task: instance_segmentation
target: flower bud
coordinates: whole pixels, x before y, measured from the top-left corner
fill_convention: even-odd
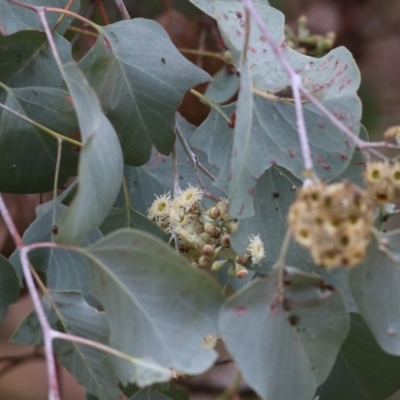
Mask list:
[[[216,219],[220,217],[221,213],[220,209],[217,207],[212,207],[207,210],[207,215],[211,218],[215,220]]]
[[[212,245],[208,244],[207,244],[202,247],[202,251],[203,255],[209,258],[211,258],[214,254],[215,249],[214,248]]]
[[[244,255],[240,257],[236,257],[236,262],[241,265],[242,265],[246,264],[249,258],[250,257],[246,254],[244,254]]]
[[[236,269],[235,274],[237,278],[242,279],[246,278],[248,274],[248,269],[246,267],[239,265],[241,264],[236,264]]]
[[[220,240],[221,245],[225,247],[230,247],[230,239],[231,235],[229,234],[226,234],[222,235],[222,236]]]
[[[217,271],[221,269],[227,262],[229,260],[217,260],[215,261],[214,261],[211,267],[212,272],[213,271]]]

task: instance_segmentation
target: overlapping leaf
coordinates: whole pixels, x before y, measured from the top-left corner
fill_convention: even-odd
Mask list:
[[[340,347],[348,332],[348,313],[341,294],[316,275],[307,275],[294,268],[286,267],[284,274],[284,295],[279,290],[279,271],[275,270],[264,280],[256,280],[227,300],[221,311],[220,318],[220,329],[221,335],[230,353],[236,362],[248,384],[265,400],[311,399],[316,389],[327,377],[334,363]]]
[[[56,340],[54,344],[54,348],[58,362],[70,371],[86,388],[97,396],[99,400],[115,400],[119,395],[118,381],[111,367],[110,357],[101,351],[90,347],[70,342]],[[58,309],[57,313],[52,309],[48,301],[44,299],[42,304],[51,325],[54,329],[61,327],[69,333],[79,336],[104,344],[108,344],[109,330],[106,316],[88,305],[78,292],[53,292],[52,298]],[[18,344],[40,344],[42,340],[41,329],[35,313],[31,313],[22,324],[12,338],[12,342]]]
[[[214,5],[221,2],[227,3],[237,1],[235,0],[190,0],[191,2],[204,12],[210,16],[214,18],[215,18],[215,16]],[[268,0],[256,0],[252,3],[258,4],[256,3],[267,5],[269,4]]]
[[[198,68],[185,59],[175,47],[162,27],[157,22],[137,18],[133,20],[118,22],[103,28],[96,43],[85,57],[81,60],[80,65],[102,102],[102,107],[119,135],[124,153],[125,163],[129,165],[142,165],[149,160],[153,144],[160,153],[169,155],[175,140],[175,136],[171,126],[172,118],[186,91],[197,84],[209,80],[208,74]]]
[[[43,30],[43,26],[37,13],[20,5],[14,4],[6,0],[3,0],[0,4],[0,33],[3,35],[9,35],[22,30]],[[69,0],[25,0],[23,3],[35,6],[49,6],[53,7],[64,8],[68,5],[70,11],[79,12],[80,6],[80,0],[74,0],[71,5]],[[46,18],[51,29],[53,30],[58,20],[62,14],[54,13],[47,13]],[[63,34],[67,28],[71,21],[71,17],[65,16],[60,24],[57,24],[57,32]]]
[[[85,237],[89,231],[98,227],[108,214],[118,194],[122,180],[123,160],[120,144],[112,126],[101,110],[98,98],[79,69],[71,63],[63,66],[62,71],[65,82],[70,92],[77,115],[83,144],[80,153],[78,184],[77,192],[69,208],[61,217],[58,223],[59,227],[56,241],[64,243],[80,243]]]
[[[143,389],[139,391],[132,396],[131,396],[129,400],[171,400],[171,398],[165,395],[160,392],[155,388],[152,386]]]
[[[124,173],[129,189],[130,202],[134,209],[143,214],[147,214],[148,209],[154,200],[156,195],[160,195],[166,192],[173,192],[173,175],[171,157],[167,157],[153,151],[150,161],[145,165],[141,167],[125,167]],[[197,178],[189,162],[186,153],[178,140],[176,146],[177,161],[179,180],[179,184],[183,189],[187,188],[189,183],[193,185],[197,184]],[[177,113],[176,121],[184,137],[189,143],[196,128],[196,127],[190,124]],[[208,163],[206,154],[202,150],[194,152],[200,162],[215,176],[219,170]],[[212,186],[212,181],[200,171],[206,189],[217,196],[221,196],[224,194]],[[121,192],[118,199],[118,206],[122,207],[125,204],[123,195]],[[204,140],[207,142],[208,132],[205,132]]]
[[[48,133],[15,115],[7,111],[3,111],[1,118],[0,131],[0,190],[4,192],[23,193],[45,192],[51,190],[54,185],[57,150],[57,139]],[[30,87],[28,88],[14,89],[6,88],[7,96],[5,105],[20,114],[64,136],[71,137],[79,131],[74,109],[70,102],[70,97],[68,93],[59,89],[40,87]],[[69,143],[63,142],[59,175],[59,185],[63,185],[70,177],[75,175],[79,156]]]
[[[28,255],[31,263],[36,271],[44,273],[46,278],[47,285],[55,291],[72,290],[79,291],[86,296],[89,292],[88,260],[85,257],[74,251],[61,248],[53,248],[43,248],[32,250]],[[27,245],[34,243],[45,242],[50,242],[53,238],[53,202],[48,202],[37,208],[37,218],[24,233],[23,238],[23,242]],[[19,253],[16,249],[10,260],[16,269],[21,283],[22,281],[22,274]],[[97,229],[88,234],[82,245],[90,245],[101,238],[101,234]],[[56,220],[66,208],[57,200],[55,214]]]
[[[349,272],[349,285],[352,294],[361,314],[367,323],[382,349],[391,354],[400,355],[400,294],[399,290],[400,280],[400,257],[399,253],[400,239],[400,235],[397,231],[391,234],[385,235],[381,238],[382,244],[375,241],[370,245],[367,256],[361,264]]]
[[[290,80],[257,26],[252,22],[250,32],[247,56],[247,63],[252,77],[251,84],[259,90],[252,101],[247,94],[250,104],[238,103],[237,114],[241,113],[241,108],[251,106],[252,112],[247,114],[249,128],[245,130],[235,130],[235,143],[240,143],[240,147],[236,144],[232,150],[232,180],[229,189],[238,197],[238,191],[233,189],[239,185],[243,186],[240,197],[231,200],[235,202],[232,212],[232,216],[243,217],[252,215],[251,207],[246,213],[251,198],[250,191],[254,188],[257,177],[273,164],[281,165],[300,178],[303,169],[303,161],[297,132],[295,111],[290,89]],[[257,11],[265,22],[282,54],[300,75],[304,84],[321,102],[331,112],[358,135],[361,113],[361,105],[356,93],[359,83],[359,72],[350,53],[345,48],[337,48],[321,59],[317,59],[300,54],[289,48],[284,41],[283,27],[284,21],[281,13],[268,6],[256,5]],[[318,111],[311,104],[304,102],[305,121],[313,159],[318,175],[330,180],[343,172],[346,167],[354,149],[354,145]],[[242,3],[238,1],[226,3],[218,1],[215,5],[216,19],[234,59],[239,63],[245,35],[244,13]],[[248,79],[241,78],[241,90],[248,93],[252,90]],[[240,153],[242,158],[240,172],[233,156]],[[258,95],[261,91],[266,97]]]
[[[226,102],[232,98],[239,89],[239,79],[236,73],[231,71],[227,66],[225,66],[213,76],[213,81],[208,85],[205,93],[205,97],[206,96],[217,104]]]
[[[144,357],[165,367],[172,367],[188,373],[200,373],[211,366],[216,357],[214,351],[202,348],[202,338],[206,335],[217,331],[217,317],[222,298],[220,289],[210,276],[194,268],[163,242],[143,232],[134,230],[119,230],[109,235],[84,251],[91,262],[90,274],[91,282],[91,291],[104,307],[110,322],[112,346],[134,357]],[[138,373],[133,366],[125,362],[117,362],[116,367],[122,383],[133,382],[138,379]]]
[[[379,346],[365,323],[362,319],[359,314],[351,314],[351,324],[349,333],[341,348],[333,368],[328,378],[318,390],[318,394],[321,400],[384,400],[400,388],[400,358],[385,353]]]
[[[20,290],[19,286],[18,279],[12,266],[7,259],[0,255],[0,321],[5,317],[7,309],[10,304],[15,302],[18,298]]]
[[[129,205],[126,205],[121,208],[114,207],[104,221],[100,227],[101,232],[105,235],[120,228],[132,228],[144,231],[149,233],[167,242],[169,241],[169,235],[165,232],[157,225],[142,214],[139,213]]]
[[[8,36],[0,36],[0,59],[2,60],[0,64],[0,81],[10,87],[17,88],[21,87],[40,86],[58,88],[62,88],[62,77],[53,56],[45,34],[40,32],[32,31],[24,31]],[[70,43],[58,34],[54,34],[53,38],[57,47],[58,52],[62,62],[66,63],[72,60]]]

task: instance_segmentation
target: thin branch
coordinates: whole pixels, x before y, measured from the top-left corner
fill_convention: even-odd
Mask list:
[[[200,186],[203,192],[204,196],[212,199],[217,202],[221,199],[215,196],[206,189],[202,179],[199,174],[198,169],[200,169],[199,165],[201,165],[198,160],[197,156],[193,153],[190,147],[182,133],[177,123],[175,122],[174,130],[178,138],[182,145],[187,156],[191,166],[196,176]],[[207,175],[213,180],[215,180],[215,178],[203,165],[201,171],[207,171]]]
[[[197,97],[212,108],[213,108],[226,120],[229,125],[231,122],[227,115],[223,112],[219,106],[210,99],[204,95],[194,89],[190,89],[190,93],[191,93]]]
[[[220,60],[226,62],[226,58],[220,53],[210,52],[212,51],[207,51],[196,49],[178,48],[179,52],[183,53],[184,54],[190,54],[207,57],[215,58]]]
[[[30,269],[27,253],[27,250],[24,246],[19,248],[20,257],[23,273],[28,290],[33,303],[38,320],[40,324],[43,336],[45,356],[46,360],[48,383],[48,396],[50,400],[62,400],[59,391],[56,366],[53,350],[52,337],[52,330],[48,321],[40,300]]]
[[[56,138],[57,140],[60,139],[76,146],[82,147],[82,143],[66,136],[60,134],[33,120],[26,116],[10,108],[4,104],[0,103],[0,108],[1,108],[22,119],[29,123],[35,127]],[[0,82],[0,87],[4,87],[3,86]]]
[[[82,34],[93,37],[98,38],[98,34],[94,32],[90,31],[86,29],[79,28],[74,26],[69,26],[67,30],[74,32],[76,32],[80,34]]]
[[[103,0],[96,0],[96,4],[98,9],[99,10],[104,23],[104,25],[109,25],[110,23],[108,16],[104,7]]]
[[[294,70],[288,61],[282,54],[279,48],[276,44],[266,25],[254,7],[252,0],[242,0],[245,8],[251,15],[278,59],[286,71],[290,79],[294,98],[298,133],[302,154],[305,169],[308,175],[312,175],[312,171],[314,170],[308,138],[304,120],[304,116],[300,93],[302,86],[301,78]]]
[[[123,1],[124,0],[114,0],[115,3],[120,13],[122,18],[125,20],[130,20],[131,18],[127,10]]]
[[[130,355],[120,351],[111,347],[98,342],[93,341],[85,338],[52,330],[51,333],[53,339],[59,339],[80,344],[97,349],[127,361],[133,364],[144,367],[150,369],[156,369],[161,370],[172,378],[172,371],[171,371],[164,367],[159,366],[146,359],[142,359],[130,356]]]

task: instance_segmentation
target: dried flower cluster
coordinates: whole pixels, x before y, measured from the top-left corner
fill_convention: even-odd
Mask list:
[[[204,210],[201,204],[203,194],[201,188],[190,186],[174,198],[168,193],[156,198],[148,211],[148,217],[164,230],[169,233],[175,232],[178,239],[179,249],[192,263],[201,268],[210,268],[215,271],[227,265],[229,276],[243,278],[247,276],[248,271],[245,265],[251,256],[252,264],[258,264],[265,256],[264,246],[259,236],[253,235],[249,238],[249,242],[245,256],[238,257],[230,245],[230,236],[237,230],[238,224],[229,214],[227,201],[220,201],[214,206]]]
[[[400,162],[398,161],[389,163],[384,161],[375,161],[367,164],[365,175],[365,180],[368,192],[374,201],[379,204],[392,203],[400,200]]]
[[[320,182],[300,188],[297,198],[290,208],[288,216],[289,226],[296,240],[310,250],[314,260],[318,264],[326,268],[333,268],[343,266],[354,266],[364,258],[369,241],[373,224],[374,206],[368,193],[360,188],[347,182],[327,185]]]

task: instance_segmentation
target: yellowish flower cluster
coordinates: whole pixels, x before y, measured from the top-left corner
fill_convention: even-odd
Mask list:
[[[374,205],[366,191],[348,182],[326,185],[321,182],[302,187],[299,191],[297,198],[290,208],[288,215],[289,226],[296,240],[304,246],[309,248],[315,262],[325,268],[333,268],[343,266],[354,266],[364,258],[370,238],[373,225]]]
[[[382,161],[375,161],[367,164],[365,175],[365,180],[368,192],[375,202],[379,204],[392,203],[400,200],[400,162],[398,161],[389,163]]]
[[[148,217],[168,233],[175,232],[178,239],[179,249],[192,263],[201,268],[210,268],[215,271],[229,264],[228,274],[233,277],[244,278],[249,272],[245,266],[250,256],[253,265],[259,263],[265,256],[264,246],[259,236],[252,235],[249,239],[249,244],[245,255],[238,257],[230,245],[230,235],[237,230],[238,224],[229,214],[227,201],[220,201],[214,206],[204,210],[200,204],[203,194],[200,188],[190,186],[173,199],[169,193],[157,197],[148,211]]]
[[[400,125],[395,125],[397,126],[392,126],[387,129],[384,133],[383,135],[386,140],[393,140],[400,139]]]

